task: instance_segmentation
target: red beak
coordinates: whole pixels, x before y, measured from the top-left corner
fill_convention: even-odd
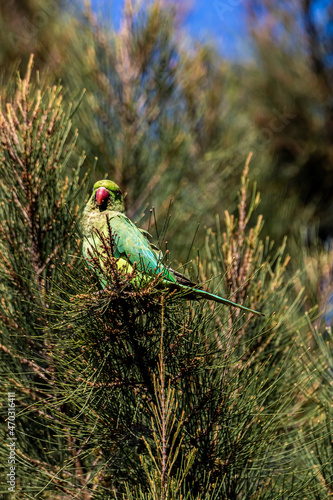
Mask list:
[[[110,195],[108,190],[103,187],[101,187],[97,189],[96,194],[96,202],[98,206],[102,205],[109,197]]]

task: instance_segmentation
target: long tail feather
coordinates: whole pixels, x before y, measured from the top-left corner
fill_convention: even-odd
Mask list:
[[[242,305],[229,300],[218,296],[206,291],[195,288],[194,288],[179,284],[178,282],[177,286],[181,289],[188,291],[189,295],[195,293],[196,296],[202,297],[208,300],[212,300],[216,302],[224,304],[230,306],[236,307],[251,313],[261,316],[265,316],[264,313],[254,310],[253,310]]]

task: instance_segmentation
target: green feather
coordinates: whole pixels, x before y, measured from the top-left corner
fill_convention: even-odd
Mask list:
[[[198,297],[202,297],[208,300],[212,300],[218,303],[221,303],[230,306],[236,307],[246,311],[249,312],[256,314],[256,315],[265,316],[264,314],[258,311],[253,310],[242,305],[234,302],[232,301],[203,290],[190,287],[184,285],[178,284],[177,286],[182,289],[186,290],[190,293],[195,293]]]

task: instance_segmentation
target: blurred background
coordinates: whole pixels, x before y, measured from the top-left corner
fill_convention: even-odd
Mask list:
[[[127,213],[143,226],[148,226],[150,206],[155,206],[160,229],[166,230],[172,252],[184,261],[199,222],[195,246],[202,247],[207,227],[215,227],[217,213],[222,217],[226,209],[236,211],[241,173],[249,153],[253,152],[250,167],[250,179],[256,182],[261,195],[260,211],[265,218],[264,233],[279,243],[286,234],[291,242],[310,242],[318,236],[328,242],[333,234],[333,7],[330,1],[217,0],[159,1],[108,1],[76,2],[49,0],[2,0],[0,4],[0,61],[3,87],[17,69],[24,74],[30,53],[35,53],[35,68],[50,82],[61,81],[68,102],[81,101],[73,120],[79,133],[78,154],[84,149],[87,157],[86,167],[96,164],[93,181],[105,176],[115,180],[127,194]]]

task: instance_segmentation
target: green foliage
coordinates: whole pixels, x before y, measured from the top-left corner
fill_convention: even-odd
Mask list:
[[[194,231],[188,223],[191,219],[213,228],[215,213],[236,209],[238,179],[247,154],[253,150],[252,176],[258,180],[262,196],[261,208],[266,222],[264,233],[281,242],[285,234],[297,234],[300,226],[320,219],[320,234],[326,238],[331,232],[332,115],[331,111],[332,75],[329,55],[332,39],[329,29],[332,9],[327,5],[325,17],[319,22],[310,3],[297,0],[289,9],[286,3],[248,1],[248,21],[255,60],[238,64],[224,60],[212,46],[195,43],[183,35],[175,19],[176,10],[158,2],[126,2],[119,31],[112,29],[112,20],[107,18],[101,23],[90,9],[71,11],[67,3],[56,5],[52,0],[21,3],[16,0],[11,3],[15,8],[3,6],[0,11],[0,21],[5,27],[1,47],[2,73],[11,74],[11,60],[23,67],[31,51],[35,51],[38,68],[46,68],[51,81],[60,77],[66,89],[68,100],[86,90],[86,96],[78,112],[73,118],[80,129],[80,148],[87,152],[86,166],[91,166],[98,157],[96,179],[108,174],[128,193],[127,206],[129,215],[137,221],[148,206],[155,205],[159,219],[163,219],[171,197],[174,201],[173,217],[168,235],[174,242],[175,255],[184,260],[186,256],[179,232],[190,240]],[[202,246],[205,230],[198,231],[198,246]],[[15,44],[10,42],[12,34],[15,38]],[[143,223],[147,229],[148,216]]]
[[[17,418],[15,433],[17,440],[17,457],[20,465],[17,469],[18,488],[31,493],[40,481],[40,474],[35,472],[37,463],[57,464],[61,455],[61,444],[57,443],[58,451],[50,452],[59,438],[48,428],[47,421],[52,417],[39,408],[40,402],[51,389],[54,380],[48,342],[40,312],[48,309],[46,294],[49,290],[49,277],[56,279],[57,271],[54,265],[64,252],[74,252],[73,242],[70,238],[73,228],[73,216],[78,213],[77,197],[82,189],[79,185],[79,175],[82,159],[74,159],[73,150],[78,134],[71,132],[70,107],[65,112],[62,106],[62,96],[60,87],[44,87],[30,82],[32,63],[31,57],[25,79],[18,78],[15,95],[3,96],[7,103],[1,107],[0,116],[1,139],[0,156],[1,183],[0,188],[1,206],[0,251],[1,255],[0,272],[1,303],[0,307],[1,329],[1,393],[4,398],[8,391],[16,394],[17,411],[21,412],[25,408],[34,408],[35,418],[24,415]],[[6,470],[8,451],[5,439],[1,442],[2,470]],[[5,426],[2,431],[7,435]]]
[[[263,197],[263,207],[270,234],[276,239],[285,234],[298,234],[300,225],[308,226],[309,222],[318,224],[321,237],[325,239],[332,234],[332,170],[333,134],[332,97],[333,87],[331,55],[332,51],[332,35],[329,27],[332,22],[332,6],[312,1],[295,0],[292,6],[282,2],[250,0],[248,22],[251,29],[257,62],[256,69],[251,71],[249,77],[249,101],[254,122],[260,128],[258,152],[269,150],[270,160],[259,176],[261,193],[269,193],[268,198]],[[320,22],[317,13],[321,10]]]
[[[11,67],[14,60],[23,72],[29,60],[30,54],[34,52],[36,68],[51,68],[58,64],[62,59],[64,55],[65,44],[64,41],[65,29],[68,19],[64,8],[69,6],[68,2],[52,0],[14,0],[11,2],[2,2],[0,6],[0,63],[2,70],[2,76],[11,74]]]
[[[307,406],[307,417],[299,432],[298,438],[299,442],[304,448],[303,462],[305,467],[310,464],[316,472],[316,498],[331,498],[333,491],[332,487],[333,473],[333,451],[332,446],[333,430],[332,425],[333,421],[332,398],[333,393],[332,354],[333,341],[331,328],[320,330],[312,325],[309,320],[309,328],[312,335],[308,342],[307,351],[303,356],[303,362],[305,381],[303,388],[303,395],[299,398],[298,407]]]
[[[226,213],[226,234],[210,235],[206,247],[210,249],[208,265],[199,264],[201,276],[205,269],[224,273],[229,292],[237,293],[237,300],[243,301],[248,297],[267,313],[265,320],[203,302],[190,304],[178,293],[159,288],[159,278],[133,289],[135,269],[131,275],[117,269],[111,232],[103,250],[92,256],[89,266],[73,264],[63,268],[60,288],[51,294],[49,301],[54,319],[51,325],[52,353],[58,398],[43,401],[51,414],[59,406],[66,409],[66,429],[80,469],[74,476],[71,461],[64,464],[66,483],[58,477],[58,486],[68,492],[76,491],[78,480],[83,491],[94,498],[154,498],[269,498],[294,494],[296,498],[304,498],[309,484],[316,491],[316,469],[308,466],[305,474],[300,473],[305,445],[299,441],[299,421],[292,416],[298,403],[294,380],[302,382],[303,376],[297,349],[292,348],[298,340],[297,328],[303,327],[300,295],[291,301],[293,280],[286,279],[286,259],[283,246],[271,257],[271,245],[260,241],[261,216],[254,229],[247,229],[249,218],[259,200],[256,195],[246,211],[248,164],[244,171],[239,201],[239,220],[235,221]],[[56,427],[59,437],[62,432],[58,422],[49,421],[50,428]],[[243,286],[232,278],[240,275],[244,278]],[[103,270],[103,288],[99,282]],[[304,409],[300,414],[305,422]]]
[[[287,45],[256,36],[262,64],[239,67],[225,62],[211,47],[183,43],[175,27],[174,12],[157,1],[145,6],[128,1],[119,33],[98,24],[89,10],[85,16],[51,18],[28,38],[28,51],[36,47],[36,67],[45,66],[49,72],[31,76],[32,59],[25,78],[13,79],[13,68],[6,67],[14,49],[3,43],[0,53],[4,65],[0,119],[0,219],[0,356],[1,414],[7,419],[7,392],[16,392],[16,498],[153,499],[329,499],[332,495],[332,336],[330,326],[332,252],[323,247],[303,248],[304,238],[289,245],[290,259],[282,235],[319,214],[328,228],[331,212],[324,196],[316,213],[309,191],[316,165],[329,172],[331,161],[331,142],[324,130],[329,93],[307,61],[307,53],[284,32]],[[133,288],[136,275],[117,270],[112,238],[105,239],[102,253],[86,261],[81,257],[79,220],[85,201],[85,172],[95,161],[98,156],[96,177],[107,172],[127,193],[128,214],[137,220],[149,204],[157,205],[142,221],[147,229],[150,215],[166,221],[156,237],[173,251],[205,288],[265,313],[265,319],[204,301],[186,301],[182,293],[162,288],[158,277]],[[23,37],[22,19],[36,19],[34,12],[51,6],[41,1],[15,9],[2,8],[0,18],[3,27],[8,21],[14,34]],[[6,482],[8,458],[8,422],[1,423],[1,496],[10,498]],[[241,167],[251,149],[254,153],[251,168],[262,189],[264,217],[257,215],[259,196],[248,180],[250,155],[241,178]],[[187,264],[194,227],[199,219],[209,227],[198,234],[201,256]],[[25,44],[19,43],[14,48],[26,61]],[[171,194],[175,198],[171,215],[165,216]],[[86,91],[78,110],[73,95],[81,96]],[[278,235],[276,246],[263,233]],[[64,88],[49,83],[60,76]],[[321,174],[317,185],[330,188]],[[87,161],[82,165],[81,149],[87,150]],[[293,10],[284,19],[294,25]],[[100,284],[101,264],[106,283]],[[285,178],[295,180],[286,190]]]

